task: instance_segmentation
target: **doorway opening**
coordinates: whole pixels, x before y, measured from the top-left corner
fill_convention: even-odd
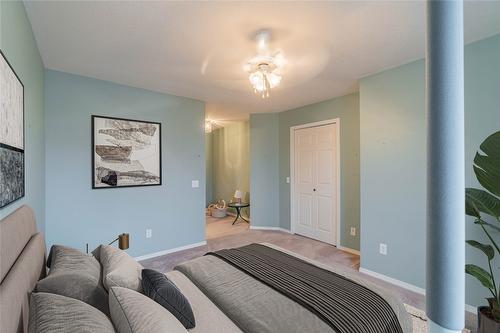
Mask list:
[[[250,188],[249,184],[250,178],[250,130],[248,120],[221,125],[206,132],[205,142],[206,152],[206,204],[207,208],[206,221],[206,238],[210,239],[249,231],[250,219]]]

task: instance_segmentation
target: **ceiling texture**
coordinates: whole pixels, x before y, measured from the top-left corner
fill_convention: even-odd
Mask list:
[[[281,111],[356,92],[359,78],[424,57],[425,21],[425,3],[420,1],[284,2],[214,2],[110,1],[25,1],[25,6],[46,68],[96,78],[130,86],[202,100],[206,102],[207,118],[222,121],[246,119],[249,113]],[[270,29],[272,36],[269,49],[283,52],[286,60],[282,82],[266,100],[253,92],[243,65],[257,53],[254,35],[259,29]],[[500,33],[500,1],[465,2],[465,39],[467,43]]]

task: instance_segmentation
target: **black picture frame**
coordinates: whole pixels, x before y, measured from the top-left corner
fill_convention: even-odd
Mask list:
[[[12,65],[8,60],[3,51],[0,48],[0,54],[2,58],[8,66],[20,84],[22,88],[22,143],[23,147],[22,149],[7,144],[0,141],[0,149],[4,149],[10,152],[15,152],[21,154],[22,160],[22,181],[21,194],[17,196],[12,201],[4,202],[0,196],[0,210],[12,204],[25,197],[26,190],[26,178],[25,174],[26,164],[25,154],[26,148],[25,123],[25,88],[23,83],[19,76],[16,72]]]
[[[103,189],[126,188],[134,187],[155,186],[162,186],[162,147],[161,126],[161,122],[148,121],[135,119],[123,118],[107,116],[95,115],[91,115],[91,160],[92,176],[91,181],[92,189]],[[140,184],[128,185],[106,186],[96,186],[95,179],[96,181],[95,174],[96,169],[95,158],[95,119],[97,118],[131,122],[157,125],[159,131],[158,136],[159,150],[158,154],[159,170],[159,182],[152,184]]]

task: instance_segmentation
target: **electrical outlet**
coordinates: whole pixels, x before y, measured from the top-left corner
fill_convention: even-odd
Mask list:
[[[290,183],[290,177],[286,177],[286,183]]]
[[[192,188],[199,188],[199,181],[197,180],[192,180]]]
[[[146,238],[151,238],[152,236],[152,229],[146,229]]]
[[[350,235],[352,236],[356,236],[356,228],[355,227],[351,227],[350,231]]]
[[[381,243],[380,242],[379,249],[379,253],[383,255],[387,255],[387,244]]]

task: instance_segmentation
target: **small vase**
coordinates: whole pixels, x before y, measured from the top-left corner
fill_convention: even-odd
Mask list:
[[[483,307],[478,307],[478,333],[500,333],[500,323],[487,316],[482,311],[490,308],[486,306],[481,306]]]

